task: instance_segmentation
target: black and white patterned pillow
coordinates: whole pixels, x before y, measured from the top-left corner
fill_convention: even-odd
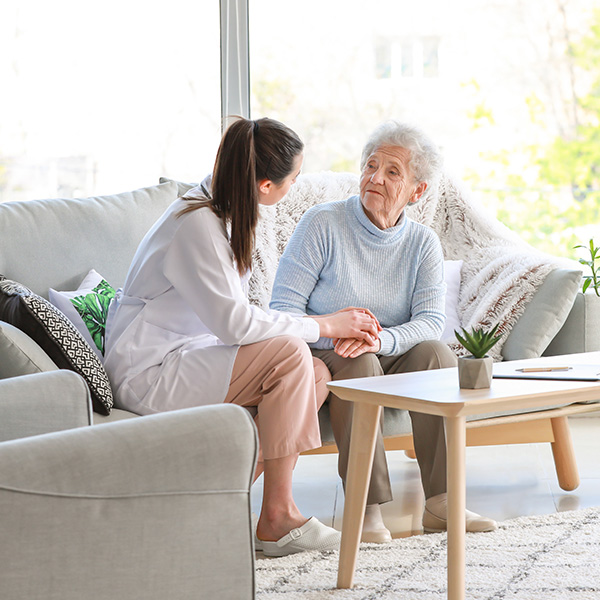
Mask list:
[[[59,368],[72,370],[83,376],[89,386],[94,410],[99,413],[108,415],[113,405],[113,396],[107,373],[98,357],[76,328],[67,317],[47,300],[39,296],[20,283],[0,277],[0,319],[23,331],[43,349]]]

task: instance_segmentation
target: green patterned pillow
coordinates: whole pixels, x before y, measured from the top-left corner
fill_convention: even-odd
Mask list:
[[[92,269],[87,275],[76,291],[59,292],[51,288],[49,292],[49,300],[68,317],[101,359],[104,354],[105,329],[109,306],[115,295],[115,291],[101,275]]]

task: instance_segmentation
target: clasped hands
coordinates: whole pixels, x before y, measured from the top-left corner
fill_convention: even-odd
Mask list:
[[[342,357],[347,358],[356,358],[365,353],[378,353],[381,345],[378,337],[371,341],[354,338],[347,338],[333,339],[334,347],[335,352]]]
[[[365,353],[377,353],[380,349],[380,340],[378,335],[382,328],[374,314],[369,310],[365,308],[348,307],[333,314],[345,317],[348,322],[345,331],[338,336],[333,336],[334,351],[343,358],[355,358]]]
[[[346,358],[355,358],[366,352],[378,353],[380,346],[379,333],[382,329],[377,319],[370,310],[364,308],[348,307],[327,315],[312,316],[319,324],[321,336],[333,339],[335,353]]]

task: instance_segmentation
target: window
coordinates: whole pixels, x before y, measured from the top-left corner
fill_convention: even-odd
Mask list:
[[[488,208],[534,246],[560,255],[573,256],[572,247],[595,235],[600,221],[600,184],[597,145],[600,114],[595,91],[600,84],[600,11],[592,0],[564,0],[560,2],[509,0],[425,0],[409,3],[387,0],[328,2],[304,0],[301,10],[278,0],[222,0],[218,2],[171,1],[168,6],[111,0],[96,5],[72,0],[5,0],[0,7],[0,76],[4,85],[0,100],[0,201],[56,196],[80,196],[120,191],[153,184],[160,175],[194,182],[212,167],[221,129],[220,44],[223,48],[223,112],[246,114],[249,94],[252,117],[270,116],[282,120],[298,132],[306,143],[304,171],[357,171],[361,147],[375,124],[388,117],[420,123],[443,148],[447,170],[466,181]],[[250,93],[247,82],[246,33],[250,41]],[[219,9],[226,15],[223,38],[219,38]]]
[[[65,197],[119,192],[157,183],[161,175],[194,182],[211,169],[220,137],[220,78],[219,3],[172,0],[167,4],[106,0],[97,4],[75,0],[5,0],[0,9],[0,75],[3,84],[0,99],[0,201],[60,196]]]
[[[600,9],[594,10],[595,0],[565,0],[561,2],[509,0],[426,0],[410,3],[386,0],[331,2],[304,0],[301,10],[290,11],[288,3],[272,0],[249,0],[251,99],[252,117],[269,116],[280,119],[298,132],[306,143],[304,170],[358,171],[359,154],[368,134],[381,119],[394,118],[418,123],[442,146],[447,170],[462,179],[491,211],[533,245],[547,252],[574,257],[573,246],[600,235],[600,168],[596,141],[600,135],[600,111],[595,90],[600,83]]]

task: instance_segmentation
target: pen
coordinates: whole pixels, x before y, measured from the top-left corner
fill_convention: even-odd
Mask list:
[[[543,372],[562,371],[566,371],[571,369],[571,367],[563,367],[557,366],[559,367],[529,367],[517,369],[516,370],[524,373]]]

